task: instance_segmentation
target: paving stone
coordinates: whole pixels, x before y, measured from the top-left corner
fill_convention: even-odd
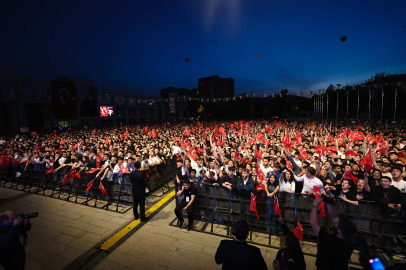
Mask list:
[[[66,266],[72,261],[68,259],[59,255],[54,255],[49,261],[45,263],[45,265],[53,269],[58,270],[62,269]]]
[[[87,241],[85,241],[81,239],[75,239],[75,240],[68,244],[68,246],[69,246],[76,249],[80,250],[84,252],[88,250],[94,246],[94,244]]]
[[[114,262],[107,260],[102,260],[98,265],[93,268],[95,270],[115,270],[119,265]]]
[[[46,248],[44,249],[47,251],[49,251],[56,254],[60,254],[67,250],[69,247],[66,245],[54,242]]]
[[[149,250],[161,253],[169,256],[176,252],[177,248],[172,246],[163,244],[156,242],[148,248],[150,249]]]
[[[91,243],[95,244],[101,241],[102,239],[102,237],[101,236],[90,232],[86,232],[85,234],[78,238],[81,239],[85,241],[91,242]]]
[[[30,270],[41,270],[46,267],[42,264],[30,259],[28,259],[26,260],[25,269]],[[1,269],[4,269],[2,268],[1,267],[0,265],[0,268]]]
[[[66,234],[76,238],[78,238],[86,233],[86,231],[71,227],[69,228],[67,228],[64,232],[64,234]]]
[[[204,247],[202,251],[203,254],[208,255],[214,257],[216,253],[217,250],[218,249],[210,246],[204,246]]]
[[[142,269],[153,270],[164,270],[168,268],[164,266],[153,262],[142,259],[139,259],[135,264],[134,266],[133,264],[133,269],[142,270]],[[190,270],[194,268],[189,269]]]
[[[183,240],[177,239],[173,246],[180,248],[181,248],[192,251],[198,253],[200,253],[203,249],[204,246],[199,244],[190,242]]]
[[[128,253],[135,247],[125,242],[123,243],[118,247],[114,250],[114,252],[116,251],[127,254]]]
[[[126,255],[128,254],[123,253],[116,251],[118,252],[114,252],[109,255],[108,254],[107,260],[112,261],[118,264],[123,265],[127,267],[131,267],[135,264],[138,259],[138,258],[131,256]]]
[[[66,244],[65,245],[70,243],[71,242],[77,238],[74,238],[74,237],[64,234],[62,234],[58,236],[53,239],[55,241],[62,244]]]
[[[70,247],[62,253],[60,255],[66,258],[71,260],[72,261],[79,257],[79,256],[83,254],[83,251],[73,248]]]

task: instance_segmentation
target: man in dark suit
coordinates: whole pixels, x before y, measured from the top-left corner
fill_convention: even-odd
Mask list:
[[[234,230],[235,240],[222,240],[219,246],[215,255],[215,260],[217,264],[223,264],[222,269],[225,270],[229,269],[236,270],[247,270],[251,269],[256,270],[266,270],[267,266],[259,248],[252,246],[247,244],[246,240],[248,237],[249,232],[249,228],[248,223],[244,220],[239,220],[235,225]]]
[[[140,162],[135,162],[134,164],[135,170],[130,173],[129,178],[130,176],[130,181],[132,185],[133,204],[133,208],[134,218],[136,220],[141,217],[141,221],[147,221],[147,218],[145,216],[145,196],[146,182],[144,174],[140,172],[140,168],[141,166]],[[138,205],[140,205],[140,214],[138,214]]]

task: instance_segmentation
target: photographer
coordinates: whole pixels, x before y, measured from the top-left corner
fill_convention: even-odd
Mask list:
[[[12,269],[17,270],[24,269],[26,256],[24,248],[26,244],[27,237],[27,233],[25,233],[31,229],[31,224],[29,219],[23,219],[19,215],[18,217],[16,212],[12,210],[8,210],[1,215],[0,232],[0,265],[6,270]]]
[[[318,207],[323,199],[324,198],[316,198],[313,203],[313,206],[311,210],[310,221],[311,226],[318,239],[316,263],[317,269],[341,270],[348,269],[348,262],[353,251],[352,241],[357,230],[356,226],[348,219],[343,217],[339,217],[332,205],[326,200],[325,200],[330,215],[334,223],[335,232],[330,235],[326,231],[322,230],[318,222],[317,211]]]

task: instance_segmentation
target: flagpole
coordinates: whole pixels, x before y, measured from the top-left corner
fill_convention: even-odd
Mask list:
[[[358,100],[357,113],[357,119],[359,119],[359,89],[358,91]]]
[[[314,118],[316,118],[316,101],[314,96],[313,100],[314,98]]]
[[[327,102],[326,100],[327,104],[326,111],[327,109],[326,113],[327,111],[326,115],[327,120],[328,122],[328,115],[329,117],[328,112],[328,105],[329,103],[328,92],[326,92],[326,96]]]
[[[336,92],[337,92],[337,101],[336,116],[336,123],[338,119],[338,114],[339,104],[338,93],[339,87]]]
[[[324,117],[324,93],[323,91],[322,98],[322,120]]]
[[[381,114],[381,122],[383,119],[383,104],[384,94],[384,90],[382,87],[382,99]]]
[[[396,110],[397,96],[397,88],[396,86],[395,93],[395,100],[394,115],[394,121],[396,118]]]
[[[348,104],[349,98],[349,91],[347,88],[347,120],[348,122],[349,114],[349,108]]]
[[[371,119],[370,112],[371,111],[370,108],[371,103],[370,105],[371,97],[371,89],[369,89],[369,121]]]

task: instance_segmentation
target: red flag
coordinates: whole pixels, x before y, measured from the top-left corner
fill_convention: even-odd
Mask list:
[[[300,146],[302,142],[302,138],[298,136],[293,140],[293,145],[294,143],[295,147],[299,147]]]
[[[293,166],[291,162],[289,161],[287,157],[285,157],[286,165],[287,167],[293,170]]]
[[[84,126],[84,129],[87,130],[89,128],[86,126]]]
[[[350,149],[351,150],[348,150],[343,154],[351,157],[357,156],[361,155],[357,153]]]
[[[65,175],[63,179],[62,185],[66,185],[67,184],[68,176],[69,175]]]
[[[48,174],[56,172],[55,171],[54,167],[52,166],[51,166],[45,171],[47,175]]]
[[[71,150],[77,150],[79,146],[79,144],[77,144],[71,148],[73,149]]]
[[[105,143],[105,144],[109,144],[109,137],[107,136]]]
[[[332,146],[328,147],[327,146],[326,150],[328,153],[330,155],[337,152],[337,151],[336,147]]]
[[[124,136],[125,135],[120,134],[120,135],[121,140]]]
[[[153,138],[156,138],[157,136],[155,129],[152,129],[152,130],[151,134]]]
[[[196,149],[194,145],[187,153],[191,159],[192,158],[195,162],[197,162],[197,158]]]
[[[241,156],[237,149],[236,148],[235,154],[235,158],[234,156],[235,160],[237,160],[243,163],[244,166],[246,162],[245,161]]]
[[[282,142],[282,144],[285,146],[283,147],[290,148],[292,147],[292,143],[290,139],[289,134],[286,134],[283,139]]]
[[[375,168],[373,164],[373,160],[371,155],[371,151],[369,149],[368,151],[364,158],[360,161],[359,166],[365,166],[365,171],[369,171]]]
[[[102,158],[100,157],[96,157],[96,167],[99,168],[100,166],[100,162],[101,164]]]
[[[318,208],[320,209],[320,217],[325,217],[326,215],[325,209],[325,205],[324,201],[322,201],[319,206]]]
[[[180,137],[174,137],[174,141],[176,141],[180,142]]]
[[[321,193],[321,188],[317,186],[314,185],[313,187],[315,195],[315,198],[321,198],[322,192]]]
[[[91,188],[94,182],[94,180],[92,180],[87,186],[87,190],[86,188],[85,192],[88,192]]]
[[[303,146],[300,150],[300,158],[304,161],[306,161],[308,159],[308,155],[304,147]]]
[[[144,127],[143,131],[147,134],[148,134],[148,127],[146,127],[148,126]]]
[[[108,195],[108,194],[102,183],[102,181],[100,181],[99,189],[101,190],[102,195]]]
[[[128,139],[128,128],[126,127],[125,139]]]
[[[259,179],[259,180],[264,181],[266,180],[266,176],[265,175],[260,167],[260,166],[257,162],[257,166],[256,170],[257,168],[257,172]]]
[[[352,174],[349,170],[345,172],[342,178],[342,180],[352,180],[354,183],[355,184],[357,183],[357,179],[356,177],[352,175]]]
[[[337,142],[338,146],[345,146],[346,144],[345,143],[345,139],[343,137],[339,137],[338,139],[337,137]]]
[[[69,174],[69,179],[74,179],[75,177],[75,172],[76,174],[75,169],[70,169]]]
[[[297,223],[297,227],[294,229],[292,231],[297,238],[302,242],[303,240],[303,227],[298,221]]]
[[[260,151],[256,148],[255,147],[255,151],[257,159],[260,160],[262,157],[262,152]]]
[[[86,173],[90,173],[88,174],[93,173],[94,173],[98,170],[96,168],[92,168],[94,169],[91,169],[85,172]]]
[[[95,128],[92,132],[93,136],[94,135],[96,134],[96,130]]]
[[[57,149],[55,152],[62,154],[62,149]]]
[[[331,141],[330,142],[330,143],[334,143],[334,137],[329,133],[327,137],[327,140]]]
[[[254,195],[252,191],[251,193],[251,196],[250,211],[255,212],[257,217],[257,220],[259,220],[259,217],[256,206],[256,200]]]
[[[60,143],[61,144],[65,144],[66,141],[65,140],[61,140]]]
[[[277,197],[275,195],[274,200],[274,205],[275,215],[278,215],[282,213],[281,209],[280,209]]]
[[[190,130],[186,127],[184,130],[184,134],[190,136],[191,134]]]
[[[34,148],[35,152],[36,151],[40,149],[43,149],[43,147],[38,145],[35,145]]]
[[[257,140],[263,141],[261,142],[264,143],[265,143],[266,139],[264,135],[260,132],[257,134]]]
[[[80,179],[81,179],[80,172],[77,172],[75,175],[75,177],[79,178]]]
[[[381,137],[376,146],[377,151],[383,154],[384,153],[388,152],[388,148],[387,148],[389,140],[383,140]]]

